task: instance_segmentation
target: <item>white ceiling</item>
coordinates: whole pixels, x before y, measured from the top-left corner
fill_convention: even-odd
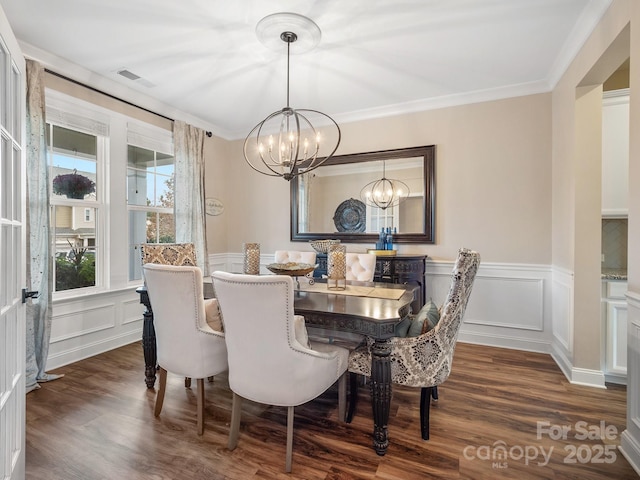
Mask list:
[[[313,51],[291,57],[291,107],[321,110],[340,122],[549,91],[555,84],[612,0],[107,0],[0,0],[2,6],[26,54],[40,60],[48,67],[144,106],[154,103],[190,115],[184,119],[229,139],[243,138],[259,120],[286,105],[286,46],[278,53],[265,48],[256,38],[255,26],[262,17],[277,12],[295,12],[313,19],[323,32],[320,44]],[[125,68],[143,79],[131,82],[116,73]]]

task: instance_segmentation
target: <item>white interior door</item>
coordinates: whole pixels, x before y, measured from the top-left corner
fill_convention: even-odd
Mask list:
[[[25,284],[26,258],[25,205],[25,153],[23,147],[25,138],[25,62],[5,15],[0,8],[0,479],[22,480],[25,475],[25,307],[22,301],[22,288]]]

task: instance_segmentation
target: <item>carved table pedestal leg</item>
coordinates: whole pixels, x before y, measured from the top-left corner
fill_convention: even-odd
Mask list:
[[[153,388],[156,380],[157,362],[156,337],[153,320],[153,314],[147,292],[138,290],[141,298],[141,303],[145,305],[146,309],[143,315],[143,321],[142,344],[145,363],[145,381],[148,388]]]
[[[374,436],[373,445],[377,454],[381,456],[385,454],[389,444],[388,437],[388,424],[392,392],[390,354],[391,348],[389,342],[385,340],[376,340],[372,347],[371,395],[374,424]]]

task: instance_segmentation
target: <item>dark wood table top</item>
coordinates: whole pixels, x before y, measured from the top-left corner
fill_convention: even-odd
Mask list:
[[[308,291],[295,289],[294,295],[294,313],[305,316],[306,325],[334,330],[356,333],[367,335],[380,340],[392,337],[394,333],[395,325],[411,312],[411,306],[418,289],[416,285],[364,282],[349,282],[350,285],[369,286],[386,289],[400,289],[406,291],[398,300],[392,299],[349,295],[345,295],[328,290],[320,290]],[[213,286],[210,281],[205,281],[203,287],[205,298],[214,298]],[[146,286],[141,286],[136,291],[141,294],[146,294]],[[326,283],[325,279],[316,279],[316,283]]]
[[[406,290],[399,300],[371,297],[344,295],[330,291],[309,291],[295,290],[294,308],[295,313],[304,316],[307,325],[367,335],[379,339],[389,338],[393,336],[395,327],[411,310],[411,304],[417,291],[418,287],[414,285],[403,285],[384,283],[374,283],[352,282],[357,285],[375,286],[377,288]]]

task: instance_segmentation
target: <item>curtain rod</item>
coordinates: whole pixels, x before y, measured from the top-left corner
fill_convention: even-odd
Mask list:
[[[57,77],[105,96],[120,102],[139,109],[173,122],[176,120],[135,104],[129,101],[123,99],[91,86],[77,80],[71,78],[59,73],[45,68],[45,72]],[[205,131],[206,135],[210,138],[212,135],[212,131]]]

